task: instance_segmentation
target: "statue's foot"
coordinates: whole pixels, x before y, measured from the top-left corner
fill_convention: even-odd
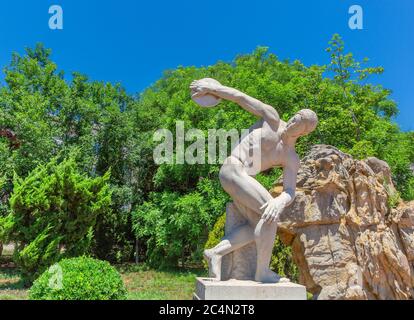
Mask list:
[[[209,275],[210,277],[220,281],[221,279],[221,266],[222,256],[216,253],[214,249],[208,249],[204,251],[204,258],[207,260],[209,269]]]
[[[265,283],[285,283],[290,282],[290,279],[282,277],[277,274],[269,269],[267,269],[261,272],[257,272],[255,277],[255,281]]]

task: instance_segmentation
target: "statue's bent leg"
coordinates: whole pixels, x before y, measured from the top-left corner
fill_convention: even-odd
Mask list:
[[[231,164],[224,164],[220,172],[220,180],[223,187],[236,203],[240,203],[257,213],[257,220],[252,221],[251,217],[249,223],[254,227],[251,229],[245,229],[243,237],[248,238],[245,234],[250,233],[256,244],[257,254],[257,266],[255,280],[262,282],[278,282],[281,278],[269,269],[277,228],[277,223],[265,223],[261,218],[262,212],[261,207],[272,198],[269,192],[255,179],[248,175],[243,165],[235,158],[231,160]],[[241,247],[236,240],[234,247],[232,243],[223,243],[223,251],[226,254]],[[231,236],[240,231],[235,229]]]
[[[221,280],[221,273],[222,257],[254,241],[254,230],[249,224],[245,224],[240,226],[233,230],[230,234],[226,235],[218,245],[211,249],[205,250],[204,255],[209,264],[210,277],[215,278],[218,280]]]
[[[258,223],[255,229],[255,238],[257,254],[257,265],[255,277],[255,281],[266,283],[287,282],[290,280],[279,276],[279,275],[272,271],[269,268],[273,250],[275,238],[277,230],[277,223],[266,223],[262,218]]]
[[[262,213],[261,207],[267,202],[273,198],[268,191],[255,179],[247,174],[246,170],[237,158],[236,160],[231,160],[232,164],[224,164],[221,169],[219,177],[223,188],[232,198],[236,202],[252,210],[257,213],[259,220]],[[256,225],[258,221],[250,221]],[[238,165],[235,161],[239,161]]]

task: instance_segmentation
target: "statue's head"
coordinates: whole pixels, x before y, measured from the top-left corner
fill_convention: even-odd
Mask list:
[[[293,137],[299,137],[304,136],[312,132],[316,129],[318,122],[318,118],[315,112],[309,109],[303,109],[297,113],[288,121],[286,129],[286,135]]]

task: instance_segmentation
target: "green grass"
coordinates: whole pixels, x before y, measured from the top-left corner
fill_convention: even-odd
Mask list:
[[[133,300],[191,300],[195,287],[195,278],[198,276],[206,276],[206,271],[198,269],[193,269],[185,270],[177,269],[161,271],[148,269],[145,265],[128,264],[116,267],[121,273],[128,292],[128,299]],[[28,299],[28,289],[24,287],[20,275],[15,266],[11,261],[11,256],[0,257],[0,300],[23,300]]]
[[[197,276],[206,276],[206,271],[197,269],[191,270],[175,270],[157,271],[149,269],[144,266],[138,266],[130,265],[126,268],[122,267],[118,269],[120,270],[128,292],[128,299],[133,300],[191,300],[195,287],[195,280]]]
[[[0,257],[0,300],[23,300],[27,299],[28,295],[28,290],[24,286],[19,273],[16,269],[9,256],[4,257]]]

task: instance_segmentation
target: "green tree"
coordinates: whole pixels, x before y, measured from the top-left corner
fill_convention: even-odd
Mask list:
[[[111,195],[108,183],[109,173],[103,176],[92,179],[79,172],[74,156],[59,163],[54,159],[46,165],[40,165],[31,172],[26,178],[22,179],[16,176],[14,180],[14,189],[10,202],[11,212],[7,218],[7,235],[17,242],[14,258],[21,270],[26,281],[30,282],[48,267],[63,258],[78,256],[89,251],[96,222],[98,218],[106,214],[111,203]]]
[[[140,161],[135,150],[136,138],[134,133],[131,113],[136,101],[131,97],[118,85],[90,81],[87,76],[74,72],[72,82],[64,81],[64,73],[58,70],[57,65],[50,59],[52,51],[39,44],[33,49],[26,49],[26,55],[14,54],[11,64],[5,68],[6,86],[0,89],[0,130],[4,128],[12,130],[19,140],[20,148],[9,148],[10,142],[6,137],[0,137],[0,176],[4,176],[6,180],[1,191],[0,207],[7,211],[9,196],[13,189],[13,171],[23,178],[39,165],[48,163],[53,157],[58,156],[62,159],[70,154],[73,149],[77,150],[77,163],[80,169],[91,177],[102,176],[110,169],[112,173],[109,182],[114,195],[111,214],[98,221],[95,233],[93,251],[100,258],[114,261],[127,260],[131,255],[133,236],[131,231],[130,212],[133,206],[140,201],[141,195],[136,163]]]
[[[217,218],[217,212],[223,208],[228,198],[219,188],[218,184],[208,179],[202,179],[193,192],[182,194],[173,191],[153,192],[148,200],[136,208],[132,215],[133,229],[137,237],[146,249],[147,261],[151,266],[166,267],[196,263],[201,262],[204,245],[208,237],[209,230]]]

